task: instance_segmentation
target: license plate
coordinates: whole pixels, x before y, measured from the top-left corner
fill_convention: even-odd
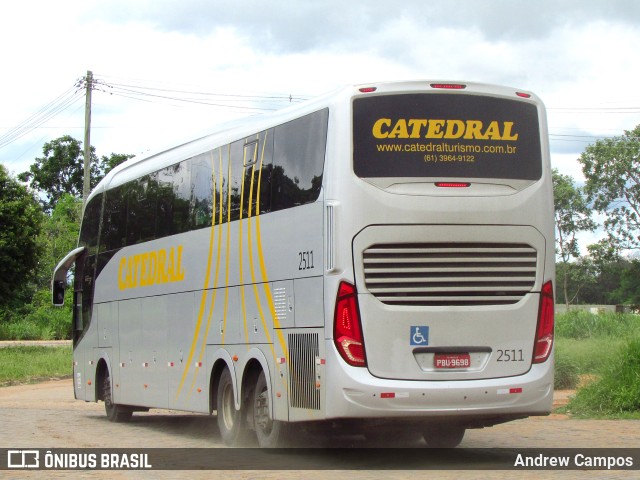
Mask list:
[[[443,369],[466,368],[470,367],[471,363],[470,354],[466,353],[440,353],[434,355],[434,365],[436,369]]]

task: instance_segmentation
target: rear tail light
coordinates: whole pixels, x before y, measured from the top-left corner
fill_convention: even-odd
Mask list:
[[[439,89],[461,90],[466,88],[466,84],[464,84],[442,83],[434,83],[430,84],[431,88],[438,89]]]
[[[337,349],[341,356],[349,365],[356,366],[366,366],[366,359],[357,299],[356,287],[346,282],[341,282],[339,286],[336,301],[334,320],[334,341]]]
[[[541,293],[538,318],[534,348],[534,356],[533,363],[544,363],[548,358],[552,349],[554,334],[554,302],[553,283],[550,280],[543,285]]]
[[[440,188],[466,188],[470,187],[471,184],[468,182],[436,182],[435,185]]]

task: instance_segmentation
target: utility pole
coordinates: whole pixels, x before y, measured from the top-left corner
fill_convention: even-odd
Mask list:
[[[91,152],[90,135],[91,113],[93,75],[91,71],[87,71],[87,75],[85,79],[86,92],[85,115],[84,149],[84,171],[83,194],[83,206],[86,206],[86,202],[90,192],[90,156]]]

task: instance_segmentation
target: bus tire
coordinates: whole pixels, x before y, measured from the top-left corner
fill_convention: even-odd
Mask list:
[[[432,448],[456,448],[461,442],[465,433],[465,428],[457,425],[438,425],[429,427],[423,432],[423,436],[428,446]]]
[[[288,446],[292,431],[292,425],[289,423],[272,419],[269,412],[270,408],[270,393],[267,384],[265,375],[262,370],[255,384],[253,403],[253,421],[259,446],[263,448],[275,448]]]
[[[114,403],[112,399],[113,399],[109,372],[106,370],[103,378],[102,389],[102,395],[105,405],[105,410],[108,420],[115,422],[125,422],[131,419],[133,411],[130,408]]]
[[[235,398],[232,378],[229,369],[225,368],[222,373],[219,382],[217,390],[217,422],[221,436],[225,444],[229,446],[237,446],[247,442],[249,433],[244,412],[246,407],[242,405],[239,411],[235,407]]]

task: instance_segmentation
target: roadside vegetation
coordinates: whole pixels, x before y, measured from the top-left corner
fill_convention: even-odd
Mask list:
[[[4,321],[0,323],[0,340],[63,340],[71,338],[72,300],[72,294],[68,288],[65,294],[65,307],[56,307],[52,305],[51,293],[48,287],[37,291],[30,302],[20,306],[5,308],[0,307],[0,316],[4,316]]]
[[[57,347],[33,346],[24,346],[0,348],[0,386],[14,385],[20,383],[31,383],[55,378],[70,377],[72,373],[72,349],[70,345]]]
[[[560,389],[577,389],[576,394],[561,411],[578,417],[635,418],[640,419],[640,316],[629,314],[606,314],[596,315],[586,312],[573,311],[556,317],[556,371],[555,388]]]

